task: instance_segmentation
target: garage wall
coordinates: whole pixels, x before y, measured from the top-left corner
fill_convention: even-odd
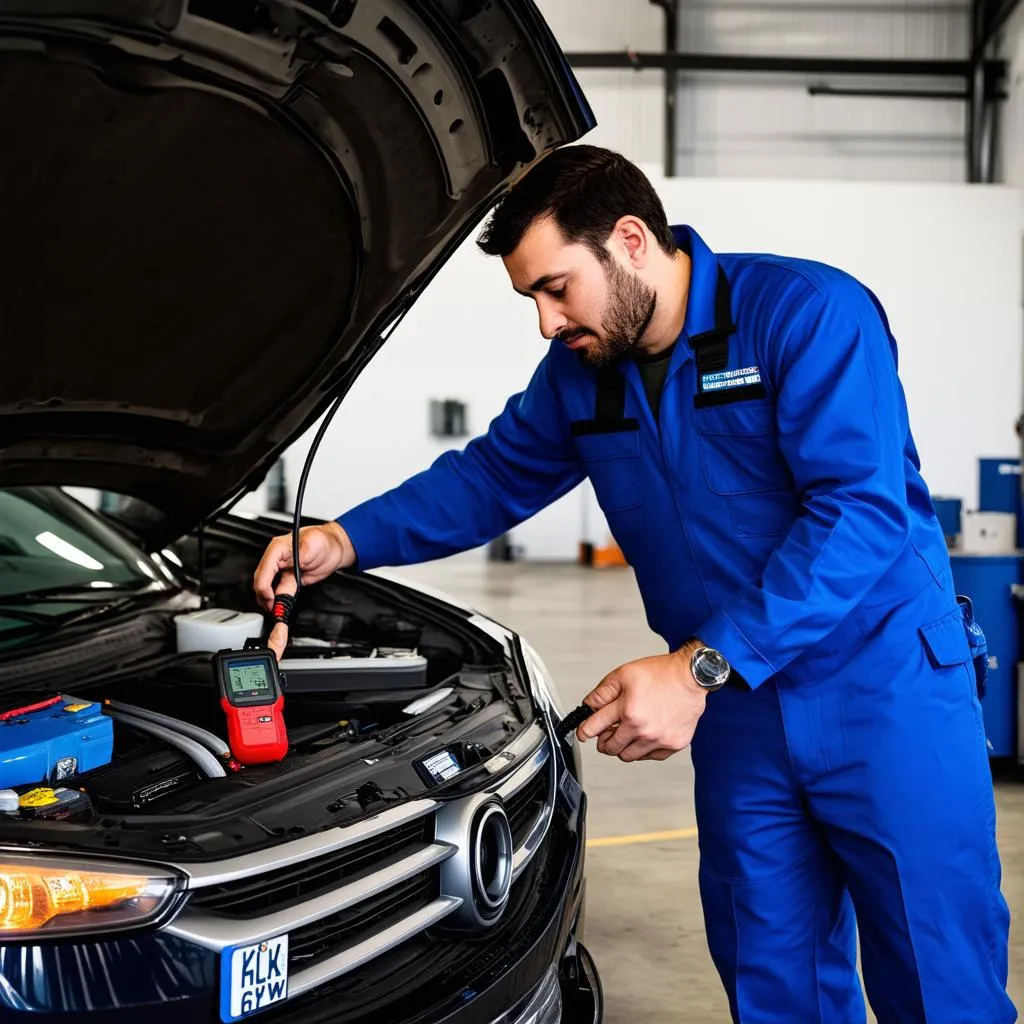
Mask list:
[[[964,181],[966,109],[964,102],[809,95],[808,86],[950,89],[961,83],[952,80],[854,78],[829,75],[680,74],[677,98],[677,175],[701,177],[835,178],[861,180]],[[679,50],[690,53],[841,58],[964,59],[969,46],[968,0],[903,0],[898,4],[859,0],[686,0],[679,6]],[[578,77],[599,118],[594,139],[642,161],[663,165],[663,72],[578,70]],[[648,0],[539,0],[538,4],[565,50],[662,51],[665,15]]]
[[[955,494],[975,503],[978,457],[1012,455],[1017,449],[1013,425],[1020,408],[1022,315],[1021,201],[1019,192],[1003,187],[835,182],[677,179],[657,182],[671,218],[690,223],[718,250],[772,251],[829,261],[857,275],[882,298],[901,348],[901,372],[927,480],[934,493]],[[468,402],[470,431],[482,431],[510,394],[525,384],[546,346],[538,334],[532,303],[512,293],[500,262],[481,257],[471,240],[442,272],[355,386],[324,441],[309,481],[305,508],[314,515],[333,516],[428,465],[445,447],[427,434],[429,398],[454,398]],[[574,559],[579,539],[605,540],[605,522],[584,485],[514,532],[528,559]],[[309,438],[287,453],[288,477],[293,494]],[[263,497],[254,495],[242,507],[259,508]]]
[[[833,74],[774,76],[706,74],[682,78],[678,99],[679,123],[678,174],[703,177],[714,176],[829,178],[876,180],[964,181],[965,106],[964,102],[810,95],[809,85],[946,89],[960,85],[956,81],[847,78]],[[963,59],[968,47],[968,3],[907,0],[898,4],[837,0],[688,0],[680,5],[679,49],[690,52],[807,57],[913,59]]]
[[[620,150],[634,160],[663,166],[664,142],[664,75],[659,71],[645,72],[578,69],[575,74],[595,113],[597,125],[586,141]],[[647,0],[536,0],[538,7],[564,50],[662,51],[665,21],[662,11]]]
[[[1018,8],[1005,27],[998,44],[998,55],[1008,61],[1009,67],[1006,82],[1007,99],[1003,102],[1000,113],[999,142],[999,159],[997,163],[997,179],[1020,188],[1024,186],[1024,6]]]

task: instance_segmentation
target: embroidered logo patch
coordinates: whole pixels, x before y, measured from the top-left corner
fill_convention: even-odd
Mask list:
[[[709,374],[702,374],[701,379],[701,392],[710,392],[762,383],[759,367],[754,366],[740,369]]]

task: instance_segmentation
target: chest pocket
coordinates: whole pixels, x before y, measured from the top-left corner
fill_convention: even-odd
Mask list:
[[[726,495],[753,493],[791,486],[792,480],[779,448],[773,407],[767,403],[736,402],[727,405],[694,410],[694,425],[699,441],[703,469],[708,487],[717,494]]]
[[[729,510],[737,533],[752,536],[774,536],[785,532],[798,513],[799,505],[790,471],[780,451],[773,407],[770,403],[739,401],[723,405],[694,410],[693,419],[705,482],[712,492],[728,499]]]

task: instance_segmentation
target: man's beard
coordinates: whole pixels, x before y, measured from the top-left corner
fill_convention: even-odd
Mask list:
[[[591,339],[585,347],[575,350],[582,363],[592,369],[601,369],[615,363],[623,356],[635,350],[652,319],[656,305],[656,293],[635,275],[630,274],[612,260],[606,275],[609,284],[609,302],[602,319],[602,339],[583,328],[564,332],[560,337],[567,342],[590,333]]]

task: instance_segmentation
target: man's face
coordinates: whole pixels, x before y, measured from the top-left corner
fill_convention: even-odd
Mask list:
[[[553,218],[547,217],[534,222],[524,235],[519,245],[504,261],[515,291],[535,300],[538,309],[541,333],[547,338],[556,338],[573,350],[585,365],[596,369],[613,363],[623,355],[635,350],[654,313],[657,295],[636,273],[626,260],[619,260],[610,250],[606,261],[600,260],[585,244],[567,244]]]

